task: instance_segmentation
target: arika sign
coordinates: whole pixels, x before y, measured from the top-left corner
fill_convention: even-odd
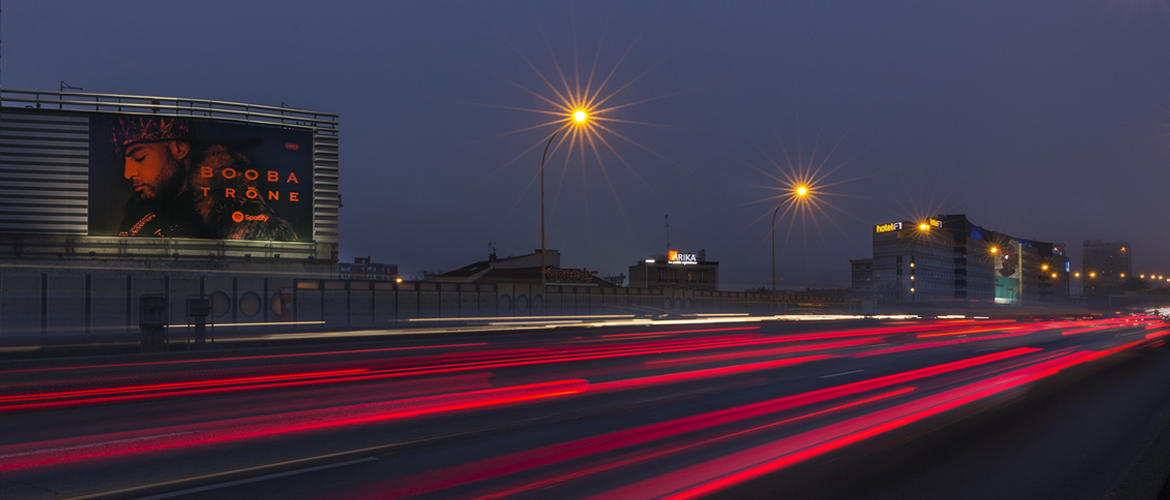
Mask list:
[[[668,254],[668,264],[697,264],[698,262],[696,254],[688,253],[682,253],[672,250]]]

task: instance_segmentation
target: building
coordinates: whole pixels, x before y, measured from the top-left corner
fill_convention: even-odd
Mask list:
[[[271,106],[189,99],[7,89],[0,91],[0,156],[0,261],[44,258],[97,267],[165,267],[176,263],[185,269],[221,270],[245,263],[249,271],[270,268],[278,273],[304,269],[316,275],[333,273],[337,255],[339,198],[337,115]],[[149,186],[129,158],[133,152],[167,144],[182,145],[164,156],[172,160],[186,186]]]
[[[1125,280],[1132,277],[1132,248],[1128,242],[1107,242],[1100,240],[1084,240],[1082,255],[1082,269],[1085,295],[1096,295],[1120,290]]]
[[[19,334],[128,332],[138,321],[138,297],[149,292],[168,296],[172,324],[185,324],[183,301],[191,294],[212,295],[214,323],[274,321],[286,317],[282,298],[298,278],[332,278],[337,271],[339,203],[338,115],[283,107],[197,99],[0,89],[0,312],[0,334]],[[171,172],[176,175],[146,175],[150,172]]]
[[[393,264],[371,263],[369,257],[356,257],[354,263],[338,263],[338,279],[342,279],[386,281],[401,281],[398,272],[398,268],[397,264]]]
[[[666,254],[647,259],[629,267],[629,286],[645,288],[685,288],[701,290],[717,290],[718,280],[718,262],[705,260],[705,250],[701,250],[697,253],[686,253],[672,250]]]
[[[541,284],[540,273],[541,261],[539,248],[531,254],[498,258],[494,252],[489,255],[487,260],[481,261],[435,276],[434,281],[452,283],[501,283],[535,285]],[[592,271],[587,268],[577,269],[565,269],[560,267],[561,260],[559,250],[548,250],[545,264],[546,268],[544,282],[549,285],[593,287],[617,287],[613,283],[597,276],[598,271]]]
[[[969,221],[965,215],[942,215],[922,221],[898,221],[875,225],[873,231],[873,258],[851,260],[854,292],[865,293],[864,279],[869,279],[869,297],[888,303],[962,303],[1031,304],[1063,300],[1068,297],[1069,264],[1062,245],[1022,239],[986,229]],[[863,268],[871,265],[868,276]]]
[[[873,294],[873,258],[861,259],[850,260],[851,268],[851,295],[858,297],[872,298]]]

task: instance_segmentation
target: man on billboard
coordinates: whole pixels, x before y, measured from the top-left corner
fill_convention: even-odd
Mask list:
[[[133,117],[120,116],[108,119],[110,138],[116,156],[122,159],[123,174],[135,191],[126,203],[119,229],[119,236],[188,237],[199,238],[296,241],[297,237],[291,225],[272,210],[261,196],[256,181],[259,175],[243,175],[254,171],[248,158],[221,145],[202,146],[196,143],[187,120],[178,118]]]

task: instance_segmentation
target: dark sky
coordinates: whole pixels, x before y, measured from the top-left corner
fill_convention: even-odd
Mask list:
[[[848,259],[870,256],[871,225],[937,213],[963,213],[982,226],[1028,239],[1068,243],[1076,268],[1084,239],[1129,240],[1135,251],[1135,272],[1170,273],[1166,214],[1170,213],[1170,11],[1165,0],[928,0],[760,2],[516,2],[510,1],[340,2],[8,1],[2,5],[0,81],[4,88],[57,90],[60,80],[92,92],[200,98],[296,107],[340,114],[342,190],[341,255],[399,264],[406,275],[449,270],[486,257],[491,240],[502,257],[539,249],[539,196],[533,180],[539,169],[540,149],[520,154],[548,137],[556,126],[522,130],[548,121],[548,116],[509,108],[553,109],[534,94],[557,100],[542,76],[563,91],[558,65],[572,87],[596,65],[593,88],[612,70],[602,95],[621,89],[606,104],[630,104],[605,116],[636,123],[606,122],[611,151],[551,155],[548,167],[548,247],[561,250],[564,265],[616,274],[637,261],[667,249],[666,214],[674,249],[705,252],[721,265],[721,288],[734,290],[769,283],[769,189],[785,152],[827,167],[831,207],[807,223],[786,221],[777,228],[782,286],[847,286]]]

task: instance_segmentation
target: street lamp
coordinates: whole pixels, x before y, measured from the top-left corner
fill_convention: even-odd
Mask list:
[[[810,192],[807,186],[799,185],[786,197],[779,203],[775,209],[772,217],[771,236],[772,279],[772,296],[770,302],[774,307],[776,291],[776,268],[775,245],[775,237],[776,217],[780,208],[796,199],[802,199],[808,196]]]
[[[571,115],[571,119],[555,131],[550,137],[542,154],[540,174],[541,192],[540,196],[541,204],[540,210],[541,214],[541,267],[540,272],[541,292],[543,295],[546,284],[546,242],[545,219],[545,164],[548,151],[552,141],[562,130],[575,123],[581,125],[585,124],[588,117],[587,112],[582,109],[577,109]]]

